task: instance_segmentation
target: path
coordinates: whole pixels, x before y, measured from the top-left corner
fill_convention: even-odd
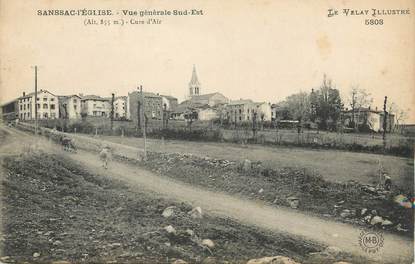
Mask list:
[[[343,181],[354,180],[364,184],[370,184],[374,181],[378,181],[379,161],[380,161],[385,170],[393,177],[394,183],[403,187],[408,186],[412,186],[414,182],[413,177],[414,164],[412,159],[407,158],[366,153],[360,153],[336,150],[320,150],[305,148],[293,148],[280,146],[276,147],[270,147],[255,145],[250,145],[242,146],[239,144],[207,142],[184,141],[178,140],[165,140],[163,144],[161,140],[153,139],[148,139],[148,148],[152,151],[168,152],[189,153],[205,157],[206,156],[214,158],[233,160],[241,160],[246,159],[262,161],[266,166],[273,167],[293,167],[306,168],[311,171],[315,171],[327,180],[334,181]],[[143,148],[143,140],[140,138],[136,138],[113,136],[99,136],[99,138],[113,142],[135,147]]]
[[[359,235],[361,230],[350,225],[329,221],[305,214],[283,208],[278,208],[267,206],[259,202],[254,202],[224,194],[205,190],[156,175],[133,165],[112,161],[108,170],[103,169],[97,155],[81,151],[71,157],[93,172],[123,180],[134,186],[156,192],[168,198],[172,198],[179,201],[186,201],[201,207],[206,211],[215,215],[231,217],[244,223],[279,232],[286,232],[325,244],[338,247],[355,255],[361,255],[379,260],[386,260],[398,263],[404,263],[412,258],[413,244],[409,239],[390,234],[384,234],[384,245],[379,254],[365,255],[359,245]]]
[[[255,202],[224,194],[205,190],[163,177],[157,175],[133,165],[112,161],[108,170],[103,169],[97,155],[80,150],[77,154],[67,154],[74,160],[92,172],[122,180],[128,183],[134,188],[143,188],[170,199],[189,202],[202,207],[205,212],[224,217],[230,217],[246,224],[253,225],[272,231],[288,233],[328,245],[338,247],[344,251],[357,255],[361,255],[379,261],[386,261],[394,263],[411,263],[413,254],[413,243],[410,239],[387,233],[384,234],[384,245],[378,253],[369,255],[365,254],[358,244],[360,229],[350,225],[322,219],[292,210],[267,206],[259,202]]]

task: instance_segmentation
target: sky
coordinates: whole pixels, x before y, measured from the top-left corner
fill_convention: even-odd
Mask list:
[[[193,66],[196,65],[202,93],[220,92],[231,99],[249,98],[258,101],[278,102],[291,94],[319,87],[325,74],[332,79],[345,100],[348,96],[353,84],[367,90],[375,98],[372,107],[382,108],[384,96],[404,109],[410,108],[408,123],[415,123],[415,2],[411,0],[391,1],[304,0],[282,1],[215,0],[207,1],[160,1],[154,0],[132,1],[125,0],[79,1],[55,0],[33,1],[12,1],[0,0],[0,104],[34,90],[34,65],[38,65],[38,87],[59,95],[74,94],[95,94],[107,97],[112,93],[126,95],[140,85],[147,91],[176,96],[181,102],[186,96]],[[190,9],[203,10],[203,16],[170,16],[160,17],[163,23],[155,25],[128,25],[120,26],[84,25],[84,17],[36,16],[37,9],[108,9],[121,13],[122,9],[135,10],[179,10]],[[383,25],[365,25],[365,19],[372,16],[346,16],[326,17],[329,8],[344,9],[410,9],[410,15],[382,16]],[[114,14],[111,19],[139,19],[139,17]]]

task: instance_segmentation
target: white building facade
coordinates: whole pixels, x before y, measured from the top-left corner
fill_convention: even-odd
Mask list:
[[[125,96],[121,96],[114,99],[114,118],[117,119],[122,119],[127,118],[127,114],[128,110],[127,106],[127,97]]]
[[[111,104],[109,100],[98,96],[93,95],[89,95],[81,98],[81,103],[82,113],[86,114],[87,116],[100,117],[108,117],[110,116],[111,108]]]
[[[58,96],[55,95],[46,90],[39,90],[37,97],[37,113],[38,119],[54,119],[59,117],[59,101]],[[23,96],[18,99],[18,110],[19,114],[18,115],[20,120],[35,120],[35,93],[27,94],[23,93]]]

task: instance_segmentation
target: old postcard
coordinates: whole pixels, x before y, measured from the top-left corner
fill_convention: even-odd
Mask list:
[[[174,264],[197,263],[289,264],[302,263],[414,263],[415,37],[415,1],[411,0],[231,0],[227,1],[107,0],[0,0],[0,263],[159,263]]]

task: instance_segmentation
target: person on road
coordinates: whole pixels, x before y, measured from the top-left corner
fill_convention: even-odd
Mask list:
[[[99,154],[99,156],[102,162],[103,162],[102,166],[106,169],[108,169],[108,163],[111,157],[111,153],[110,148],[109,146],[104,146],[104,147]]]

